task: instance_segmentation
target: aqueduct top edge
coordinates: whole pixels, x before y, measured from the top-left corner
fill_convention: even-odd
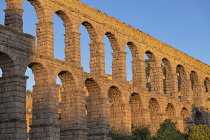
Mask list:
[[[183,52],[151,36],[150,35],[143,32],[138,29],[136,29],[133,27],[110,16],[105,13],[104,13],[99,10],[93,8],[77,0],[50,0],[53,2],[57,3],[61,3],[67,6],[73,10],[80,13],[84,15],[88,15],[88,17],[95,21],[99,23],[104,24],[110,28],[117,30],[122,33],[132,38],[135,38],[135,41],[146,44],[148,46],[155,48],[156,50],[160,50],[164,53],[169,54],[176,59],[181,60],[185,60],[185,62],[189,62],[188,63],[195,68],[199,68],[201,70],[206,72],[207,74],[210,70],[210,66],[205,63],[191,56],[190,56]]]

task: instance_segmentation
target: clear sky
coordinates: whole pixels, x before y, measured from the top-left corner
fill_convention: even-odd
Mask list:
[[[200,60],[209,65],[210,65],[210,7],[210,0],[80,0],[80,1],[113,17],[132,26],[137,29],[149,34],[154,37],[195,58]],[[64,39],[63,34],[65,33],[62,21],[56,14],[53,18],[54,25],[55,39],[55,58],[59,59],[64,60]],[[36,34],[36,28],[35,23],[37,23],[36,13],[32,7],[29,2],[24,2],[23,7],[25,11],[23,15],[24,25],[24,32],[34,35]],[[81,38],[81,42],[82,66],[84,66],[84,71],[89,72],[89,66],[88,68],[89,58],[89,45],[88,47],[89,40],[89,36],[85,28],[82,25],[79,32],[82,33]],[[111,75],[111,48],[108,40],[105,36],[104,40],[106,52],[106,73]],[[128,53],[127,57],[128,63],[127,61],[128,80],[132,80],[131,67],[131,55],[128,48],[126,50]],[[4,0],[0,0],[0,24],[3,24],[4,13],[3,10],[6,6]],[[34,83],[33,79],[33,75],[29,69],[26,74],[30,77],[27,84],[27,88],[31,89],[31,87]]]

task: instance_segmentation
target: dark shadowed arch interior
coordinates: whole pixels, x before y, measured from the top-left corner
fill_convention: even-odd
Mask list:
[[[196,91],[198,87],[198,77],[196,72],[195,71],[191,71],[190,75],[191,87],[193,91]]]
[[[204,81],[205,92],[209,92],[210,88],[210,81],[209,77],[206,77]]]
[[[175,122],[176,120],[175,121],[176,114],[175,113],[175,109],[172,103],[168,103],[166,107],[165,113],[166,112],[167,119],[171,119],[171,121]]]
[[[183,107],[181,111],[181,115],[183,120],[183,130],[184,132],[188,132],[189,128],[192,124],[193,122],[190,114],[188,109],[184,107]]]
[[[13,60],[9,57],[10,56],[5,53],[1,52],[0,53],[0,67],[2,71],[2,77],[11,76],[15,74],[14,71],[14,64]]]
[[[184,67],[181,65],[177,65],[176,69],[177,75],[177,81],[178,87],[178,91],[183,91],[186,85],[186,73]]]
[[[196,111],[194,117],[194,122],[196,125],[203,124],[204,124],[204,121],[202,113],[200,111]]]

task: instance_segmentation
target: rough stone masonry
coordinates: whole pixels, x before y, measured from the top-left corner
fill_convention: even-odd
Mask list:
[[[134,28],[82,3],[77,0],[28,0],[35,8],[38,19],[37,28],[37,48],[35,45],[35,37],[24,33],[23,34],[22,7],[23,0],[5,0],[7,5],[5,12],[5,25],[0,25],[0,67],[3,73],[0,79],[0,140],[26,140],[28,135],[26,129],[26,79],[25,72],[27,67],[32,69],[35,78],[35,84],[33,88],[33,104],[32,121],[30,135],[30,140],[107,140],[107,133],[113,131],[125,135],[129,135],[132,130],[141,126],[148,126],[152,134],[158,130],[159,124],[168,118],[177,123],[177,127],[182,131],[187,131],[190,126],[196,124],[205,124],[210,126],[210,113],[209,109],[210,105],[210,68],[209,66],[162,42],[145,33]],[[58,60],[54,58],[54,41],[52,17],[55,13],[63,20],[65,28],[65,61]],[[91,51],[90,66],[91,73],[84,72],[80,60],[80,36],[79,29],[80,25],[84,25],[90,36],[90,49]],[[105,34],[108,37],[113,51],[112,72],[112,76],[105,74],[104,53],[104,45],[103,38]],[[132,82],[126,81],[126,55],[125,48],[127,44],[132,52],[132,66],[133,78]],[[58,120],[58,111],[59,107],[58,96],[58,91],[59,85],[55,84],[57,75],[61,79],[63,87],[61,98],[61,120]],[[144,53],[149,57],[151,69],[149,78],[146,78],[145,71]],[[164,63],[166,73],[163,75],[161,66],[161,62]],[[87,92],[83,91],[85,86]]]

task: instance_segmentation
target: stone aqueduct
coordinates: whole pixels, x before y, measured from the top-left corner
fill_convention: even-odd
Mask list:
[[[163,120],[169,118],[176,122],[179,129],[185,132],[191,125],[204,123],[210,126],[210,113],[209,109],[210,93],[210,68],[209,66],[162,42],[107,15],[76,0],[28,0],[34,7],[38,17],[37,30],[38,45],[35,47],[35,37],[22,32],[22,4],[24,0],[5,0],[7,5],[5,12],[5,25],[0,25],[0,64],[3,74],[0,80],[0,140],[25,140],[27,137],[25,115],[26,110],[25,101],[26,79],[25,72],[27,67],[32,69],[35,78],[35,84],[33,88],[33,117],[30,134],[30,140],[66,140],[70,139],[81,140],[107,140],[107,133],[111,130],[126,135],[130,133],[132,129],[141,126],[148,126],[153,134],[154,134]],[[54,47],[53,26],[52,17],[55,12],[63,21],[65,28],[65,62],[54,58]],[[90,45],[91,56],[90,61],[91,73],[85,73],[80,63],[80,36],[78,29],[81,24],[85,26],[91,38]],[[112,79],[108,79],[105,73],[104,58],[104,47],[103,38],[104,34],[108,37],[113,50],[112,75]],[[133,79],[131,84],[126,80],[126,58],[125,47],[127,43],[132,53],[132,65]],[[60,123],[58,119],[58,86],[55,82],[58,75],[61,79],[64,90],[62,93],[62,118]],[[145,65],[144,57],[145,52],[149,58],[151,66],[150,79],[151,90],[150,93],[146,87]],[[161,61],[165,64],[166,72],[164,89],[162,76]],[[88,98],[85,95],[84,86],[86,86],[89,94]]]

